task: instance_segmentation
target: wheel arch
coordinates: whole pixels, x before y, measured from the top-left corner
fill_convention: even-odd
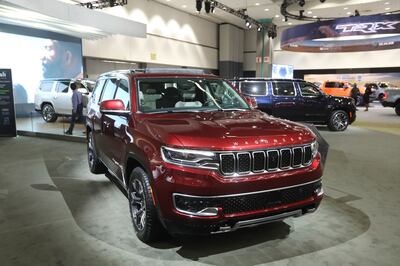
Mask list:
[[[152,179],[152,175],[150,170],[146,163],[136,154],[134,153],[128,153],[126,160],[124,172],[125,177],[126,186],[128,186],[128,184],[131,172],[137,167],[139,167],[143,169],[150,178],[151,179]]]

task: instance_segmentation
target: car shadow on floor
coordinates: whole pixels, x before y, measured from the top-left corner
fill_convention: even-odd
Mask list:
[[[57,190],[61,193],[77,225],[87,234],[115,248],[119,248],[136,256],[171,262],[186,261],[196,261],[216,265],[251,265],[270,262],[293,257],[329,248],[343,243],[359,236],[367,231],[370,225],[370,220],[366,214],[342,201],[326,196],[317,212],[309,215],[294,219],[288,219],[283,222],[276,222],[252,228],[246,228],[230,233],[205,236],[190,236],[175,238],[164,234],[161,239],[150,245],[144,244],[135,236],[130,219],[127,199],[114,184],[103,176],[93,176],[78,169],[87,169],[85,161],[48,158],[44,160],[49,174],[56,187],[40,184],[31,186],[44,192]]]

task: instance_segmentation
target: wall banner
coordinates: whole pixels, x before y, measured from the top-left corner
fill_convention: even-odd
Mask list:
[[[282,32],[281,41],[281,49],[284,50],[302,52],[346,52],[367,51],[393,49],[400,48],[400,14],[385,15],[355,16],[300,25],[286,29]]]
[[[11,69],[0,69],[0,137],[16,137],[16,124],[14,103],[13,88],[12,82]]]

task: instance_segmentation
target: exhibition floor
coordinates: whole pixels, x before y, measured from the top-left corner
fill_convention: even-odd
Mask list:
[[[175,265],[201,264],[222,265],[252,265],[273,262],[273,265],[398,265],[400,250],[400,182],[399,178],[400,137],[396,134],[368,129],[362,122],[367,113],[360,108],[358,125],[351,126],[344,132],[334,133],[321,128],[321,133],[330,144],[330,148],[323,180],[326,195],[320,207],[316,213],[299,218],[225,234],[177,239],[166,236],[160,241],[150,246],[139,241],[134,234],[130,219],[127,198],[103,175],[91,175],[88,169],[86,159],[86,148],[84,144],[27,137],[20,137],[13,139],[0,139],[0,164],[2,168],[0,175],[0,260],[2,265]],[[400,128],[400,120],[391,109],[381,109],[389,117],[391,112],[398,121],[394,126]],[[380,124],[384,119],[374,119],[369,123]],[[368,112],[369,119],[374,116]]]

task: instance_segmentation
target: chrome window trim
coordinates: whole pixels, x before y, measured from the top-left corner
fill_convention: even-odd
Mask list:
[[[252,168],[251,170],[252,163],[251,160],[251,156],[250,152],[239,152],[236,154],[237,164],[236,169],[237,167],[237,173],[240,175],[246,174],[251,172]],[[240,165],[239,164],[240,160],[239,162],[239,155],[240,155],[243,154],[248,155],[250,161],[249,165],[249,169],[248,171],[240,172],[239,169]]]
[[[250,195],[276,191],[289,189],[293,188],[307,185],[320,182],[322,187],[322,177],[318,179],[308,182],[295,185],[266,190],[250,192],[241,193],[233,194],[220,195],[212,196],[205,196],[191,195],[179,193],[173,193],[173,198],[174,204],[175,206],[175,195],[180,196],[194,198],[204,198],[206,199],[232,197],[236,197]]]
[[[266,155],[264,151],[255,151],[251,153],[252,159],[253,160],[252,167],[252,171],[253,173],[257,173],[264,172],[266,169]],[[263,169],[259,170],[254,170],[254,162],[255,162],[254,158],[254,154],[259,154],[257,153],[262,153],[263,155]]]
[[[280,160],[280,164],[279,165],[280,167],[278,168],[286,170],[290,168],[291,168],[292,164],[292,149],[286,148],[282,149],[280,149],[279,152],[280,156],[279,158],[281,159],[282,157],[282,152],[288,150],[289,152],[289,166],[285,166],[285,167],[282,166],[282,162],[283,160]]]
[[[275,171],[279,170],[280,162],[280,154],[279,150],[275,149],[273,150],[268,150],[267,153],[267,166],[266,171],[269,172]],[[276,152],[278,154],[278,158],[277,167],[275,168],[269,168],[269,162],[268,160],[270,151],[271,152]]]
[[[219,166],[220,171],[223,175],[230,176],[231,176],[235,174],[236,166],[236,158],[234,153],[221,153],[220,155],[219,153],[220,161],[220,168]],[[234,168],[233,172],[228,173],[224,173],[222,170],[222,156],[232,156],[234,159]]]

